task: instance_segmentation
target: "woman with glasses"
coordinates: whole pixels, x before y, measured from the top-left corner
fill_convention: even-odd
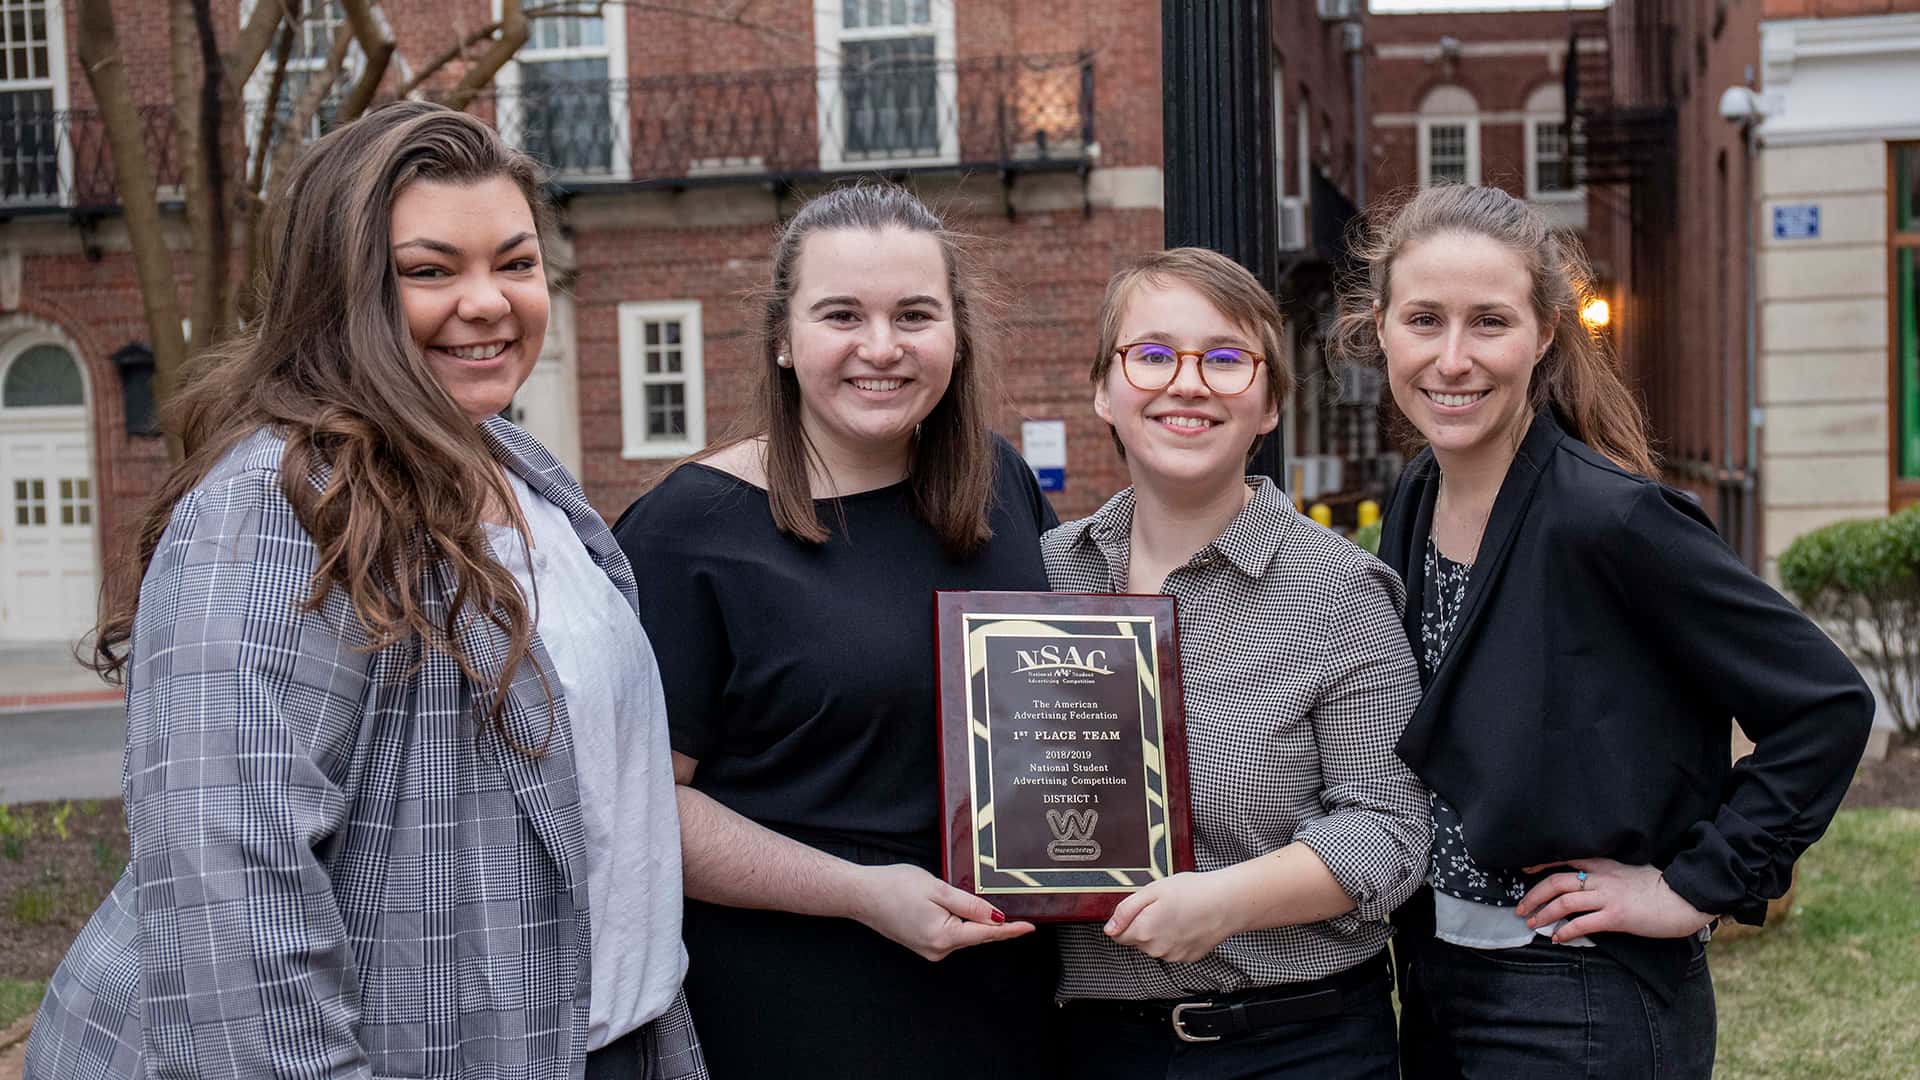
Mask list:
[[[1063,1040],[1074,1075],[1107,1078],[1235,1077],[1392,1078],[1397,1072],[1385,917],[1416,888],[1424,869],[1430,828],[1424,789],[1392,752],[1420,689],[1414,660],[1400,628],[1401,588],[1395,576],[1358,546],[1304,519],[1269,479],[1244,475],[1259,440],[1274,430],[1290,382],[1276,302],[1245,269],[1209,250],[1178,249],[1147,255],[1108,284],[1092,373],[1095,412],[1109,424],[1133,482],[1092,516],[1054,528],[1043,541],[1049,583],[1056,590],[1176,596],[1198,871],[1161,879],[1123,901],[1107,924],[1061,927]]]

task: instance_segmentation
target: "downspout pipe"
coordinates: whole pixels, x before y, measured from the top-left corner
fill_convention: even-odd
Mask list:
[[[1759,440],[1765,414],[1758,397],[1758,374],[1757,236],[1756,220],[1761,208],[1755,204],[1754,169],[1758,159],[1758,116],[1743,124],[1746,153],[1743,174],[1743,203],[1746,213],[1745,292],[1745,400],[1747,407],[1746,438],[1746,459],[1741,481],[1743,512],[1741,540],[1747,562],[1757,573],[1761,568],[1761,547],[1758,541]]]
[[[1364,25],[1356,14],[1342,26],[1343,44],[1349,64],[1353,126],[1352,160],[1353,164],[1352,187],[1354,205],[1364,212],[1366,205],[1367,128],[1368,116],[1365,86]]]

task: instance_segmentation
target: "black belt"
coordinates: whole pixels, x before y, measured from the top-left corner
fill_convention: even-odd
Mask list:
[[[1350,994],[1390,975],[1384,952],[1336,974],[1304,982],[1176,1000],[1074,999],[1066,1007],[1094,1011],[1120,1019],[1166,1027],[1181,1041],[1195,1043],[1208,1042],[1282,1025],[1326,1018],[1341,1013]]]

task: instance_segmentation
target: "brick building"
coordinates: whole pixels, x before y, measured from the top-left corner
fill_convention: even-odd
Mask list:
[[[1085,373],[1102,286],[1116,264],[1163,241],[1159,5],[1151,0],[1070,0],[1042,5],[1003,0],[821,0],[755,6],[743,25],[635,5],[533,21],[531,40],[474,110],[554,166],[564,225],[551,255],[560,279],[543,359],[514,409],[576,471],[599,510],[614,517],[658,468],[727,431],[749,387],[752,317],[744,294],[765,279],[775,228],[808,194],[847,175],[871,171],[902,179],[989,245],[997,277],[1011,298],[1000,429],[1018,442],[1025,419],[1065,421],[1066,485],[1052,496],[1063,515],[1087,512],[1123,483],[1123,471],[1092,411]],[[6,0],[0,24],[0,498],[0,641],[69,638],[90,624],[99,571],[167,464],[162,441],[137,432],[144,319],[99,120],[75,54],[75,6],[68,0]],[[1320,19],[1314,5],[1282,3],[1274,11],[1280,190],[1291,226],[1286,287],[1301,369],[1316,369],[1320,315],[1331,303],[1326,268],[1351,205],[1352,116],[1342,24]],[[391,94],[406,69],[495,17],[494,0],[421,0],[384,5],[400,57],[384,88]],[[119,0],[119,37],[142,104],[165,106],[167,81],[165,6]],[[315,4],[289,67],[297,79],[319,68],[340,17],[337,6]],[[164,183],[177,176],[163,107],[152,140]],[[245,0],[215,4],[221,35],[234,34]],[[1295,450],[1317,448],[1320,428],[1294,423]],[[168,216],[186,246],[177,205]]]
[[[1373,45],[1367,85],[1370,131],[1368,191],[1383,198],[1432,182],[1450,180],[1497,185],[1536,204],[1553,222],[1584,232],[1592,215],[1588,195],[1572,174],[1564,109],[1564,82],[1572,20],[1595,18],[1594,11],[1521,11],[1376,15],[1368,26]],[[1605,56],[1605,35],[1581,40],[1580,47],[1591,56]]]

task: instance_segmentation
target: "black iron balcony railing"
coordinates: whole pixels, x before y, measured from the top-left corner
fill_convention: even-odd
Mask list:
[[[543,80],[539,64],[522,64],[518,84],[479,97],[468,107],[553,168],[557,184],[572,191],[607,186],[664,187],[747,180],[787,182],[852,170],[904,171],[946,169],[1015,171],[1087,168],[1095,151],[1092,58],[1085,55],[1027,55],[941,61],[908,60],[866,65],[653,77],[625,80]],[[103,121],[96,111],[54,111],[39,99],[15,101],[0,93],[0,216],[45,209],[108,211],[119,202]],[[181,179],[171,109],[156,107],[141,111],[149,155],[161,190],[177,189]]]
[[[992,56],[955,62],[897,61],[861,66],[788,69],[606,81],[546,81],[524,78],[516,89],[501,88],[475,104],[475,110],[495,121],[509,138],[544,159],[568,188],[609,180],[644,186],[676,186],[738,178],[791,179],[848,169],[976,168],[1015,169],[1081,166],[1094,148],[1093,69],[1090,56]]]

